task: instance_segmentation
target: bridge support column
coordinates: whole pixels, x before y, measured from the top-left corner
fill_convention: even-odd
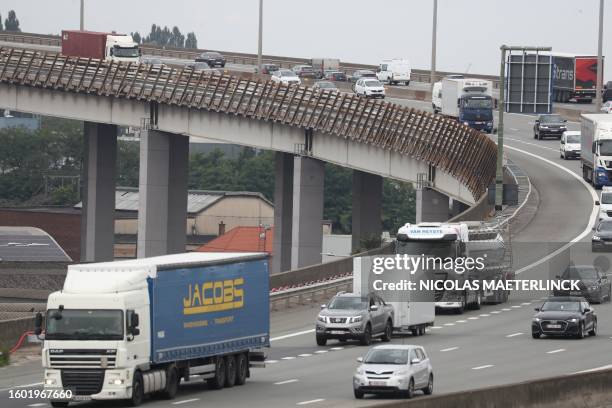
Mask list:
[[[189,138],[181,135],[150,130],[142,134],[140,150],[138,234],[137,253],[138,258],[185,252],[186,236],[188,160],[189,160]]]
[[[454,217],[460,214],[465,211],[469,208],[469,206],[457,200],[453,199],[450,200],[452,201],[451,208],[451,217]]]
[[[382,230],[382,225],[381,221],[382,213],[382,191],[383,181],[381,176],[355,170],[353,171],[352,192],[352,249],[355,250],[362,247],[362,240],[381,236]]]
[[[292,231],[291,256],[291,269],[321,263],[322,258],[322,230],[324,187],[324,163],[318,160],[306,157],[296,156],[294,160],[293,193],[292,216],[293,220]]]
[[[449,220],[449,197],[435,190],[425,187],[416,190],[416,222],[443,222]]]
[[[275,181],[274,204],[274,235],[272,265],[271,273],[277,273],[291,269],[292,218],[294,157],[292,154],[277,152],[275,159]]]
[[[114,257],[114,223],[115,201],[115,182],[117,147],[117,126],[113,125],[84,122],[84,164],[83,173],[81,231],[81,261],[86,262],[112,261]]]

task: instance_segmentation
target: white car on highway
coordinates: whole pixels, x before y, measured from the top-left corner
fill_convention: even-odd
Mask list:
[[[612,113],[612,101],[608,101],[604,103],[601,108],[601,112],[609,114]]]
[[[425,395],[433,394],[434,373],[430,361],[423,347],[416,345],[407,345],[391,344],[377,346],[370,349],[364,358],[359,357],[357,360],[360,364],[353,377],[354,397],[360,399],[366,394],[403,393],[410,399],[417,390],[422,390]]]
[[[598,219],[599,221],[612,219],[612,187],[608,186],[603,186],[602,188],[601,197],[599,203],[599,212]]]
[[[273,82],[280,83],[287,85],[300,85],[301,81],[299,77],[292,71],[287,69],[280,69],[276,71],[273,71],[271,75],[271,79]]]
[[[560,157],[566,160],[572,158],[579,158],[580,156],[581,146],[580,131],[565,131],[562,136],[560,140]]]
[[[383,84],[379,80],[372,78],[364,78],[357,81],[354,86],[354,92],[359,96],[364,96],[367,98],[374,97],[385,98],[385,89]]]

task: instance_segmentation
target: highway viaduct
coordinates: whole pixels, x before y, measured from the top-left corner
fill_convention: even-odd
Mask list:
[[[417,220],[440,221],[448,219],[450,198],[455,211],[460,211],[479,200],[494,175],[495,145],[489,138],[454,121],[387,102],[361,99],[354,95],[317,91],[304,87],[290,87],[266,81],[256,81],[186,68],[178,69],[64,57],[56,53],[9,48],[0,48],[0,106],[13,110],[84,121],[85,144],[82,238],[82,260],[87,262],[112,260],[116,145],[117,126],[142,127],[139,188],[138,257],[184,252],[187,190],[188,136],[200,137],[276,151],[275,180],[275,235],[273,271],[289,270],[321,262],[324,162],[332,163],[353,169],[353,242],[356,247],[361,238],[381,232],[382,176],[419,185]]]

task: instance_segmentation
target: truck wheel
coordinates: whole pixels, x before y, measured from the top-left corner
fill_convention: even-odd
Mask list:
[[[236,356],[236,374],[235,385],[243,385],[246,381],[247,376],[248,372],[248,360],[246,354],[240,354]]]
[[[317,335],[316,338],[317,345],[321,346],[325,346],[327,342],[327,338],[325,336],[321,336]]]
[[[369,323],[366,325],[366,329],[365,327],[364,332],[360,339],[360,344],[362,345],[366,345],[366,346],[371,344],[371,335],[372,337],[371,327]]]
[[[144,396],[143,379],[142,375],[140,371],[136,371],[133,377],[132,390],[132,395],[129,401],[131,406],[139,406],[143,402]]]
[[[209,384],[215,389],[222,389],[225,384],[226,372],[225,359],[221,357],[218,357],[216,363],[215,371],[215,375],[212,379],[208,380]]]
[[[177,395],[180,379],[176,367],[170,367],[167,372],[167,377],[166,386],[164,390],[160,394],[161,397],[165,399],[172,399]]]
[[[63,408],[68,407],[69,403],[68,401],[50,401],[51,406],[54,408]]]
[[[383,342],[387,342],[391,341],[392,334],[393,330],[392,324],[390,320],[388,320],[386,325],[384,333],[381,339]]]
[[[230,355],[230,356],[225,357],[226,361],[225,363],[226,367],[226,372],[225,387],[233,387],[235,383],[236,377],[236,361],[234,356]]]

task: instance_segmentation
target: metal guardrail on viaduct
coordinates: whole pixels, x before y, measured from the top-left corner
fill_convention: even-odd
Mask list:
[[[220,50],[200,49],[170,48],[164,48],[149,44],[144,44],[141,48],[146,55],[154,55],[182,59],[193,59],[198,55],[205,51],[219,51],[224,55],[229,63],[252,65],[257,65],[257,55],[248,53],[230,52]],[[29,33],[24,33],[0,32],[0,41],[5,41],[29,44],[56,46],[61,46],[60,36]],[[297,64],[307,64],[311,62],[307,59],[303,58],[263,55],[263,62],[274,64],[284,68],[289,68]],[[375,70],[377,66],[369,64],[365,64],[342,62],[341,69],[347,73],[351,73],[356,70],[361,69],[368,69]],[[412,69],[412,79],[417,82],[421,82],[430,83],[430,70]],[[476,74],[470,74],[470,77],[492,80],[495,88],[499,88],[499,76]],[[463,73],[436,71],[435,81],[440,80],[445,76],[452,74],[465,74]]]
[[[495,172],[496,146],[487,136],[450,119],[391,103],[360,98],[353,94],[319,91],[301,86],[287,86],[269,81],[245,79],[209,71],[140,64],[122,63],[63,56],[59,54],[12,48],[0,48],[0,82],[13,85],[136,100],[242,116],[251,119],[275,122],[324,133],[398,153],[425,162],[450,175],[466,186],[476,199],[484,193]]]

